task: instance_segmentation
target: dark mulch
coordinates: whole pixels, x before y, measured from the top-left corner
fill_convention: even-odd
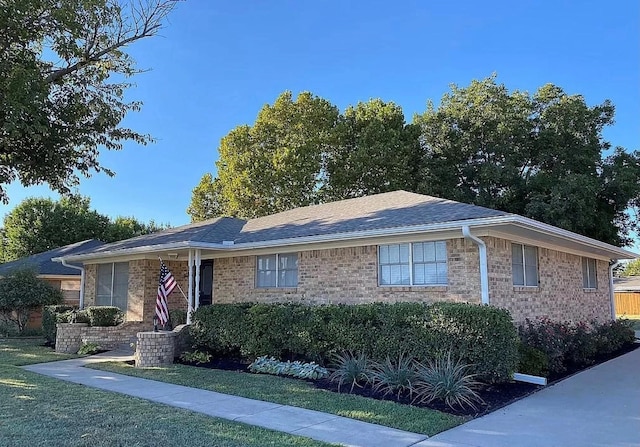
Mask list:
[[[542,386],[519,382],[510,382],[498,384],[483,384],[476,390],[484,403],[476,406],[478,408],[452,409],[442,402],[433,402],[426,404],[417,403],[412,405],[441,411],[456,415],[477,417],[494,411],[529,395],[543,388]],[[247,368],[249,364],[246,360],[235,358],[216,358],[205,364],[197,364],[177,361],[187,365],[240,372],[252,374]],[[640,348],[640,344],[634,344],[615,353],[596,359],[596,363],[585,367],[571,366],[562,374],[552,376],[548,379],[550,385],[554,384],[581,371],[588,369],[601,363]],[[361,388],[355,387],[352,393],[362,396],[382,400],[390,400],[405,404],[412,404],[410,396],[402,395],[398,398],[394,395],[384,395],[380,392],[376,392],[371,386],[365,386]],[[307,380],[316,387],[338,393],[337,384],[325,379],[319,380]],[[340,392],[349,392],[351,386],[343,386]]]

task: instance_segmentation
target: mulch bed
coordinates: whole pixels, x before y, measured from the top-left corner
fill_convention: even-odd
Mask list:
[[[417,406],[437,410],[455,415],[477,417],[497,410],[507,405],[525,397],[545,387],[521,382],[510,382],[498,384],[483,384],[477,391],[484,403],[477,405],[477,409],[467,408],[454,410],[442,402],[432,402],[428,404],[413,404]],[[177,361],[184,364],[199,367],[234,371],[252,374],[246,367],[250,364],[242,359],[232,358],[216,358],[207,363],[199,364]],[[613,354],[598,358],[594,364],[584,367],[569,367],[564,373],[550,377],[548,383],[552,385],[577,373],[619,356],[640,348],[640,344],[636,343]],[[404,404],[411,404],[412,399],[402,394],[399,399],[394,395],[389,394],[385,396],[380,392],[376,392],[370,385],[360,388],[354,387],[353,394],[376,399],[394,401]],[[306,380],[318,388],[338,393],[337,385],[326,379],[319,380]],[[350,386],[343,386],[340,391],[345,392],[350,391]]]

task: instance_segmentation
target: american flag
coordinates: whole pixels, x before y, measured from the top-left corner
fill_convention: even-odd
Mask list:
[[[168,295],[172,292],[177,285],[175,279],[163,261],[161,263],[159,281],[156,304],[156,314],[160,323],[163,327],[169,321],[169,317],[167,299]]]

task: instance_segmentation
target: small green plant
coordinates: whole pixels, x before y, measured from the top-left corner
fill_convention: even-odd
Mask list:
[[[482,403],[482,400],[475,390],[479,383],[475,379],[475,374],[468,374],[469,365],[464,364],[459,360],[455,360],[452,356],[450,351],[446,355],[437,356],[434,360],[429,360],[426,365],[415,361],[416,373],[417,377],[414,388],[416,396],[413,402],[427,403],[437,400],[441,400],[453,410],[456,406],[463,408],[468,406],[476,410],[476,403]]]
[[[355,354],[347,351],[333,356],[333,362],[334,368],[328,379],[333,382],[337,382],[338,390],[345,384],[351,384],[350,391],[351,394],[355,386],[362,387],[360,384],[369,382],[369,372],[371,368],[371,362],[367,355],[362,352]]]
[[[547,355],[542,351],[538,349],[521,343],[519,346],[519,359],[518,372],[525,374],[535,375],[536,376],[547,377],[549,373],[549,363]]]
[[[91,306],[84,309],[88,318],[90,326],[94,326],[107,327],[116,326],[124,322],[124,313],[118,308],[114,306]]]
[[[85,342],[80,348],[77,353],[79,354],[77,355],[92,355],[97,353],[103,349],[96,343],[92,342]]]
[[[395,393],[398,399],[402,393],[407,392],[411,398],[413,391],[413,383],[416,378],[416,374],[413,363],[413,359],[404,354],[400,354],[397,361],[392,361],[388,356],[384,362],[373,362],[369,375],[375,391],[382,392],[384,396],[390,393]]]
[[[211,359],[211,354],[204,352],[195,350],[197,351],[185,352],[180,355],[180,359],[184,362],[200,364],[208,363]]]
[[[250,364],[248,368],[251,372],[268,374],[289,376],[297,378],[315,380],[328,377],[329,371],[314,362],[306,363],[298,361],[290,362],[291,361],[283,362],[278,360],[273,357],[262,356],[257,358],[254,362]]]

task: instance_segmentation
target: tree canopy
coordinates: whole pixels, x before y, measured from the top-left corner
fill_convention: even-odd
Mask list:
[[[619,274],[619,276],[627,277],[630,276],[640,276],[640,259],[636,259],[625,264],[624,267]]]
[[[492,76],[463,87],[453,85],[436,107],[430,100],[425,112],[415,116],[412,123],[406,123],[402,110],[398,105],[375,99],[349,107],[342,113],[328,101],[304,91],[294,102],[291,92],[282,93],[274,104],[264,106],[254,124],[235,127],[220,143],[216,178],[207,173],[193,192],[189,213],[194,221],[217,216],[256,217],[305,205],[401,189],[474,204],[519,214],[616,245],[628,245],[632,232],[639,230],[636,211],[640,202],[640,152],[612,146],[603,136],[603,130],[614,122],[614,106],[608,101],[590,107],[581,95],[569,95],[558,86],[547,84],[532,93],[509,90]]]
[[[148,224],[142,223],[131,217],[118,217],[112,220],[90,208],[90,199],[82,196],[66,196],[57,201],[47,198],[29,198],[24,200],[5,216],[4,225],[1,231],[0,259],[5,262],[89,239],[96,239],[106,242],[112,242],[158,231],[166,227],[156,225],[153,221]]]
[[[151,138],[119,124],[128,112],[140,109],[141,102],[125,102],[124,93],[131,85],[128,79],[140,71],[125,50],[127,46],[141,39],[156,35],[164,20],[177,2],[169,0],[120,1],[116,0],[5,0],[0,11],[0,137],[0,199],[7,203],[6,185],[16,180],[27,186],[47,182],[53,190],[66,194],[79,180],[78,174],[88,176],[93,172],[114,173],[98,163],[99,149],[119,150],[127,139],[145,145]]]

